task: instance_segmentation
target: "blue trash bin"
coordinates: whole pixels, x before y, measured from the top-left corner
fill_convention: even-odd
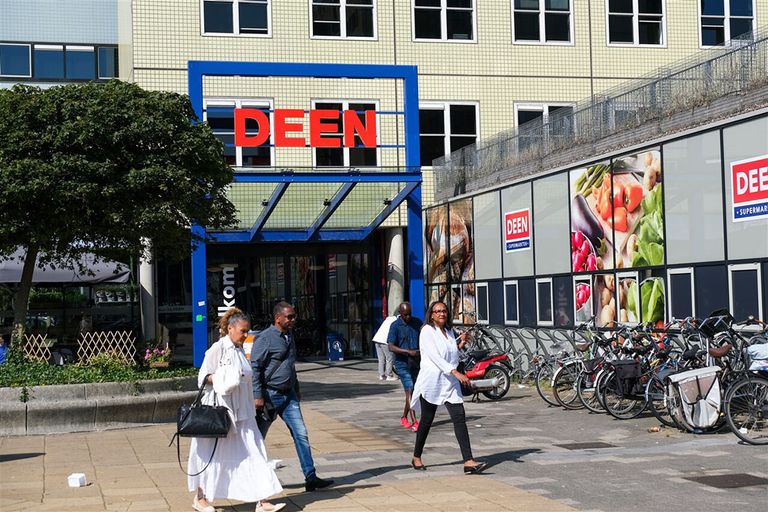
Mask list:
[[[327,352],[329,361],[344,361],[345,342],[343,337],[338,332],[329,332],[326,337],[327,343]]]

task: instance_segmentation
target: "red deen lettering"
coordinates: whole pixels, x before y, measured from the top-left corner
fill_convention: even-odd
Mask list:
[[[340,148],[343,140],[343,147],[355,147],[355,136],[357,136],[363,147],[371,148],[376,147],[376,113],[373,109],[364,111],[364,122],[356,111],[348,110],[341,111],[316,109],[309,111],[309,146],[317,148]],[[268,143],[271,129],[269,118],[265,112],[258,109],[242,108],[235,110],[235,145],[241,147],[256,147]],[[273,114],[274,118],[273,144],[277,147],[307,147],[307,141],[301,134],[304,130],[305,111],[298,109],[276,109]],[[255,135],[246,135],[246,121],[255,121],[257,130]],[[323,134],[338,134],[338,119],[342,117],[343,137],[324,137]],[[288,134],[298,134],[299,136],[288,136]],[[254,131],[250,126],[248,131]]]

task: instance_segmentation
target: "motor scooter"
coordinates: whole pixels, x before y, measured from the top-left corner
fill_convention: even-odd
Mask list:
[[[465,348],[460,351],[460,362],[457,369],[470,379],[470,387],[461,387],[465,396],[472,395],[472,401],[479,401],[479,393],[492,400],[498,400],[502,398],[508,393],[514,372],[509,358],[507,354],[498,350],[486,349],[478,349],[475,341],[471,339]]]

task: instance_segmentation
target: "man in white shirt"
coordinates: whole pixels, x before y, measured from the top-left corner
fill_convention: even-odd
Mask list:
[[[376,350],[378,361],[378,368],[379,380],[385,380],[392,381],[397,380],[393,373],[393,365],[394,355],[389,349],[387,341],[390,327],[399,316],[387,316],[373,337],[373,339]]]

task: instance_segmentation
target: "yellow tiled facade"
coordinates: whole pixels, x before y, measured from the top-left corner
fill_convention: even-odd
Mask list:
[[[310,34],[312,0],[269,0],[271,32],[268,36],[202,35],[202,0],[132,0],[130,20],[121,15],[123,27],[132,26],[130,43],[121,47],[121,74],[148,89],[187,92],[187,61],[194,60],[378,64],[417,65],[419,72],[420,102],[475,102],[479,107],[478,137],[485,138],[515,126],[515,104],[572,104],[619,84],[645,76],[701,50],[699,2],[691,0],[661,0],[664,11],[663,46],[652,47],[608,45],[607,0],[570,0],[571,44],[522,44],[513,42],[513,0],[474,0],[474,41],[413,41],[414,0],[373,0],[375,39],[367,40],[313,38]],[[203,86],[206,98],[266,98],[272,100],[274,108],[310,108],[312,99],[336,99],[377,100],[380,110],[397,110],[402,107],[401,85],[393,81],[287,79],[207,78]],[[276,166],[307,166],[312,164],[310,151],[285,150],[275,154]],[[380,144],[403,143],[402,127],[389,120],[381,120]],[[754,0],[754,26],[759,28],[768,17],[768,0]],[[380,154],[380,165],[403,165],[403,152],[395,150]],[[425,174],[424,205],[432,201],[431,180]]]

